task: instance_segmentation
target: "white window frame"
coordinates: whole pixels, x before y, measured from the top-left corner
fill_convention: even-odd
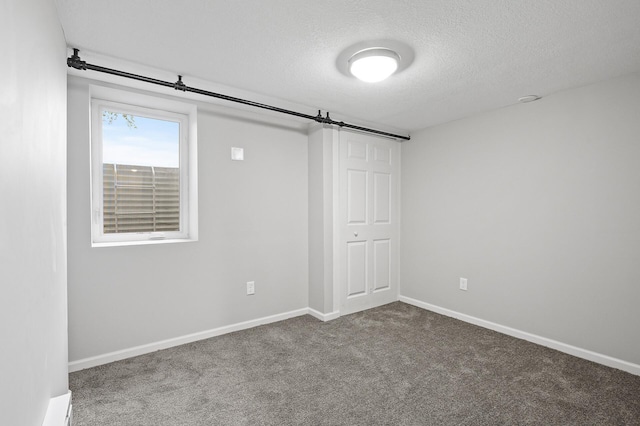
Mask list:
[[[147,244],[193,241],[197,241],[197,144],[196,140],[197,130],[196,123],[197,111],[195,106],[173,100],[106,88],[101,86],[92,86],[91,91],[91,207],[92,247],[105,246]],[[180,126],[179,146],[180,190],[180,208],[179,231],[159,232],[104,233],[103,212],[103,110],[169,121],[178,122]]]

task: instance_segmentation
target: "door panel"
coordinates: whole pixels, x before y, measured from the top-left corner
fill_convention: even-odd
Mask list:
[[[397,283],[398,245],[396,241],[398,233],[398,212],[397,208],[399,160],[399,147],[397,142],[373,136],[341,130],[340,134],[338,222],[337,226],[338,256],[338,267],[340,294],[340,310],[342,315],[377,306],[397,300]]]
[[[366,295],[367,289],[367,243],[362,241],[360,242],[351,242],[347,244],[347,297],[362,296]]]
[[[373,291],[375,292],[380,290],[389,289],[391,284],[391,275],[390,277],[391,269],[391,243],[389,239],[383,240],[374,240],[373,245],[374,251],[373,255],[374,263],[374,274]]]
[[[391,195],[390,190],[391,178],[390,174],[384,173],[373,173],[374,190],[374,224],[390,224],[391,210]]]
[[[353,160],[360,160],[367,161],[368,157],[367,143],[364,144],[358,141],[351,141],[347,141],[348,147],[348,159]]]
[[[367,175],[366,170],[347,170],[347,208],[348,212],[347,215],[349,224],[366,224],[367,220],[367,201],[368,196],[367,183]]]
[[[391,166],[391,158],[392,160],[391,152],[391,148],[387,147],[377,146],[373,146],[374,154],[374,161]]]

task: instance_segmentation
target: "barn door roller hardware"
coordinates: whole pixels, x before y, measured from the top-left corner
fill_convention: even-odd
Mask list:
[[[379,135],[391,138],[405,140],[410,140],[410,136],[400,135],[369,128],[358,126],[340,121],[335,121],[330,117],[329,112],[323,117],[320,109],[316,116],[306,114],[261,103],[195,88],[187,86],[182,80],[182,76],[178,76],[178,80],[173,83],[144,76],[91,64],[81,60],[79,53],[79,49],[73,48],[74,53],[67,60],[68,67],[80,70],[90,70],[109,74],[132,79],[162,86],[185,92],[189,92],[216,98],[281,113],[308,119],[320,123],[339,126],[340,127]]]

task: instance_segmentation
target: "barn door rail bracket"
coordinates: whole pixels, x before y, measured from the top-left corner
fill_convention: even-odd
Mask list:
[[[73,54],[67,58],[67,63],[68,67],[80,70],[88,70],[100,72],[175,89],[176,91],[188,92],[220,99],[276,112],[303,118],[324,124],[333,125],[340,127],[373,134],[395,139],[404,140],[410,140],[410,136],[396,134],[333,120],[327,111],[326,116],[322,117],[322,111],[318,109],[318,114],[315,116],[294,111],[270,105],[209,91],[188,86],[183,81],[180,74],[176,82],[170,82],[157,79],[88,63],[80,58],[79,53],[79,49],[73,47]]]

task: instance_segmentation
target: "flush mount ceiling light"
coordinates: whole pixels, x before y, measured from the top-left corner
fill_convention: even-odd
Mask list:
[[[362,50],[357,52],[348,60],[349,70],[352,75],[361,80],[367,82],[379,82],[391,76],[398,68],[400,57],[395,51],[386,48],[376,47]]]
[[[377,56],[382,58],[380,61],[388,64],[391,69],[386,71],[387,77],[391,75],[397,76],[410,67],[413,62],[415,55],[412,47],[401,41],[390,39],[378,39],[359,42],[346,47],[338,54],[335,61],[335,65],[338,71],[346,77],[352,80],[357,73],[356,69],[360,67],[360,62],[364,60],[364,63],[374,61],[374,59],[367,59]],[[386,65],[375,65],[374,70],[379,71]],[[361,78],[366,81],[374,81],[370,78],[365,77]]]

